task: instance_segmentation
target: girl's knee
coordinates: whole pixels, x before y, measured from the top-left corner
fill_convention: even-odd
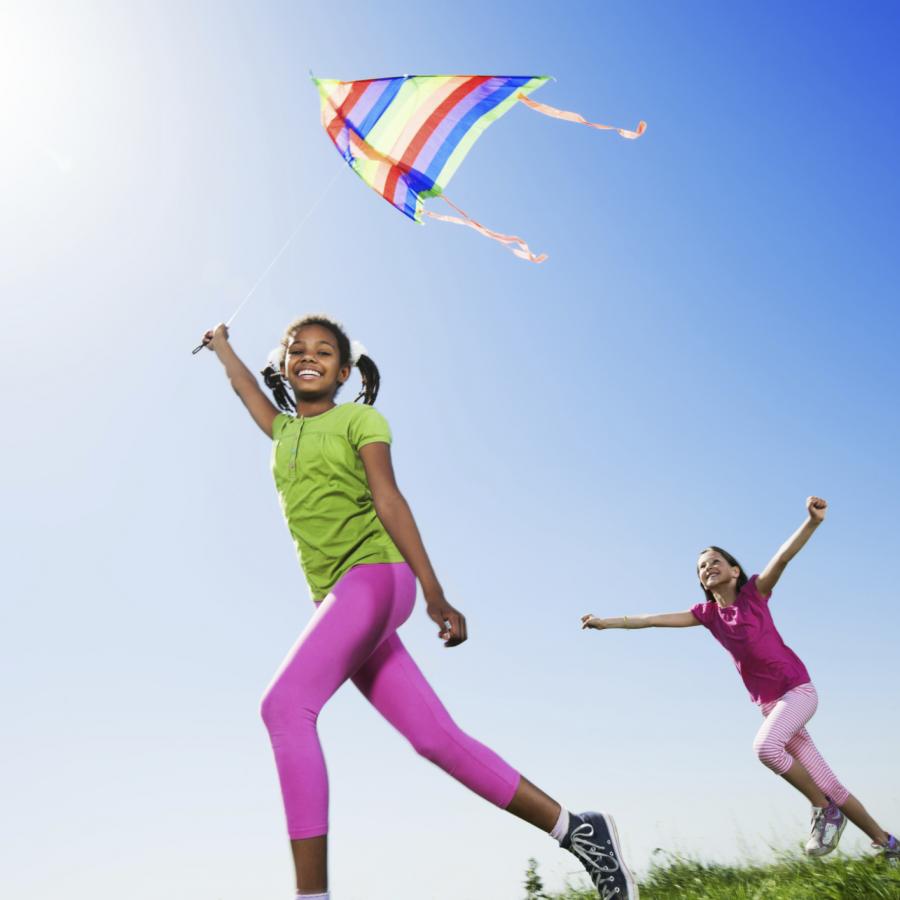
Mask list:
[[[790,758],[782,745],[764,740],[756,740],[753,746],[754,752],[760,762],[768,768],[780,774],[790,768]]]
[[[265,693],[260,704],[260,715],[268,731],[289,729],[298,725],[305,721],[310,721],[315,724],[317,717],[317,712],[294,692],[288,691],[276,681]]]
[[[267,729],[271,730],[277,720],[281,718],[280,713],[280,708],[281,704],[275,684],[266,691],[261,700],[260,705],[260,715]]]
[[[451,743],[444,734],[429,734],[414,735],[410,742],[418,755],[445,769],[449,764],[449,750]]]
[[[408,736],[413,749],[421,756],[448,772],[454,769],[460,750],[470,739],[451,721],[440,723],[433,723],[433,727],[417,729],[416,733]]]

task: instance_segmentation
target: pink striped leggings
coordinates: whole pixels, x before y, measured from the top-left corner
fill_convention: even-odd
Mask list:
[[[790,690],[778,700],[760,704],[765,720],[754,740],[754,751],[762,763],[780,775],[788,771],[795,759],[803,765],[818,788],[834,803],[841,807],[847,800],[849,792],[838,780],[818,751],[805,727],[816,711],[818,702],[817,692],[811,682]]]
[[[343,683],[350,679],[381,715],[408,739],[415,750],[485,799],[503,808],[510,805],[521,777],[496,754],[458,729],[395,633],[412,612],[415,600],[415,577],[406,563],[358,565],[347,572],[319,606],[264,695],[261,712],[273,746],[291,840],[326,835],[328,828],[328,780],[316,725],[319,711]]]

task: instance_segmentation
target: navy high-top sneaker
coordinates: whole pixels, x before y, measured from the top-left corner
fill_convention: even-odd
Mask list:
[[[639,900],[638,886],[623,859],[617,831],[612,816],[597,812],[585,812],[580,814],[570,814],[569,831],[561,843],[562,847],[575,855],[587,871],[602,900]]]

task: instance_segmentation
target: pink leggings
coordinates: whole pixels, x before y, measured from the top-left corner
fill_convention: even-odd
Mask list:
[[[397,636],[396,631],[411,614],[415,600],[415,577],[406,563],[358,565],[346,573],[319,606],[264,695],[261,712],[273,746],[291,840],[326,835],[328,828],[328,784],[325,763],[316,729],[317,716],[327,700],[349,678],[382,716],[408,739],[415,750],[485,799],[503,808],[510,805],[521,776],[497,755],[458,729]]]
[[[754,750],[761,762],[778,774],[785,774],[796,758],[809,773],[813,781],[829,800],[840,806],[846,803],[849,793],[836,777],[818,751],[805,727],[816,711],[818,700],[816,690],[810,682],[792,689],[778,700],[760,704],[765,720],[755,737]]]

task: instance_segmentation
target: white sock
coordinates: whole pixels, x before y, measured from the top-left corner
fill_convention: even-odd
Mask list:
[[[297,894],[297,900],[329,900],[329,892],[319,893],[313,895],[309,894]]]
[[[565,807],[561,807],[560,814],[556,824],[549,835],[560,843],[568,832],[569,826],[569,814]]]

